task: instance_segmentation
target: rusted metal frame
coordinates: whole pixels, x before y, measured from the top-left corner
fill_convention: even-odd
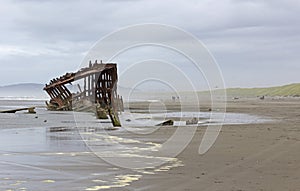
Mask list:
[[[98,90],[97,88],[98,96],[98,101],[99,101],[101,105],[107,105],[107,102],[106,102],[104,94],[105,94],[105,90],[104,87],[105,89],[104,82],[104,74],[105,76],[104,72],[101,72],[99,75],[97,83],[98,85]]]
[[[55,88],[51,88],[52,90],[52,92],[54,96],[53,100],[55,100],[55,102],[59,105],[57,106],[61,107],[65,104],[63,104],[62,98],[57,89]]]
[[[90,94],[91,86],[91,82],[90,75],[88,75],[87,78],[88,85],[87,89],[88,91],[88,95],[87,95],[89,98]]]
[[[93,69],[86,71],[80,71],[76,73],[76,76],[75,81],[83,78],[86,76],[88,76],[92,74],[98,73],[109,69],[113,68],[113,65],[108,66],[110,67],[103,67],[96,69],[98,68],[93,68]]]
[[[62,100],[65,101],[67,98],[67,94],[66,96],[65,92],[61,86],[60,84],[58,87],[57,85],[57,90],[58,90],[60,95],[61,95]]]
[[[88,84],[87,79],[86,75],[83,79],[84,86],[83,89],[84,89],[83,92],[83,96],[86,97],[87,95],[88,87],[87,82]]]
[[[114,110],[117,111],[118,109],[116,102],[117,98],[117,90],[116,83],[117,85],[116,71],[117,73],[116,68],[113,68],[112,72],[111,70],[111,74],[110,76],[111,82],[110,86],[111,92],[110,98],[112,103],[111,103]]]
[[[52,80],[52,82],[44,88],[45,90],[56,86],[59,85],[70,83],[78,79],[84,78],[84,77],[89,75],[93,73],[98,73],[99,71],[108,69],[115,68],[115,64],[107,63],[109,64],[98,65],[94,65],[90,67],[81,69],[81,70],[76,73],[68,73],[63,76],[62,76],[59,78]]]
[[[64,85],[62,85],[62,87],[65,91],[69,99],[72,95],[72,94],[68,88]]]
[[[56,87],[56,89],[58,92],[62,102],[63,102],[64,105],[67,103],[68,97],[66,94],[66,93],[61,86],[62,85],[60,85]]]
[[[79,79],[84,78],[84,95],[89,96],[93,95],[95,102],[101,102],[110,107],[116,108],[113,103],[116,97],[117,93],[115,85],[117,81],[116,69],[115,64],[97,65],[96,61],[95,63],[88,68],[81,69],[79,72],[75,73],[67,74],[59,79],[55,80],[51,80],[50,85],[46,85],[45,89],[53,100],[55,100],[61,107],[63,101],[71,101],[72,94],[64,85],[65,83],[69,83],[75,80]],[[88,89],[86,87],[88,84]],[[99,72],[100,74],[98,78]]]
[[[56,96],[57,100],[59,100],[60,104],[60,107],[64,106],[64,97],[60,91],[59,89],[59,85],[58,87],[55,87],[54,90],[56,92],[57,98]]]
[[[46,90],[46,91],[52,100],[54,97],[51,90],[49,89]]]
[[[91,93],[91,98],[95,100],[94,101],[96,104],[95,94],[96,84],[95,80],[96,76],[95,77],[96,74],[95,73],[91,75],[91,91],[92,95]]]
[[[108,92],[109,93],[108,96],[110,104],[110,107],[113,107],[113,98],[112,100],[113,96],[112,98],[114,92],[112,90],[112,83],[113,85],[112,80],[112,73],[111,71],[113,70],[109,70],[108,72],[107,70],[107,82],[106,80]]]
[[[74,81],[75,79],[75,73],[68,74],[69,77],[66,76],[66,75],[62,77],[60,77],[64,80],[54,81],[48,85],[44,88],[45,90],[48,89],[55,87],[59,85],[70,83]]]
[[[94,98],[96,103],[100,104],[100,100],[99,93],[100,92],[99,89],[100,89],[99,85],[99,81],[101,73],[100,71],[100,73],[96,73],[95,76],[95,81],[94,79],[95,84],[95,88],[94,92],[95,92]]]
[[[105,96],[106,92],[106,87],[105,80],[106,74],[104,70],[101,74],[101,83],[100,81],[101,85],[101,90],[100,95],[101,93],[102,100],[104,103],[104,104],[108,105],[107,99],[106,98],[106,94]]]
[[[68,105],[68,107],[71,107],[72,103],[72,96],[71,92],[67,89],[65,85],[61,85],[60,87],[64,93],[64,94],[66,98],[65,97],[65,101]]]

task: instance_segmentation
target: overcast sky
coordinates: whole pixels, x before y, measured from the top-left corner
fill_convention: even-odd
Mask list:
[[[300,68],[300,0],[281,1],[277,0],[224,0],[220,1],[196,0],[101,0],[26,0],[1,0],[0,5],[0,61],[1,67],[0,74],[1,78],[0,85],[31,82],[36,83],[46,83],[51,79],[68,71],[76,71],[85,55],[92,45],[105,35],[128,25],[147,23],[157,23],[170,25],[178,27],[194,35],[205,44],[215,58],[221,69],[227,87],[257,87],[279,85],[296,82],[300,82],[299,72]]]

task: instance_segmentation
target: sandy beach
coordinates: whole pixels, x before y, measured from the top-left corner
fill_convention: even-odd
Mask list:
[[[175,131],[175,127],[171,126],[161,127],[151,133],[141,134],[123,130],[109,131],[105,130],[109,123],[100,123],[92,116],[88,114],[81,114],[75,115],[71,112],[52,112],[46,111],[42,104],[37,109],[37,115],[21,114],[1,115],[2,120],[0,134],[1,138],[0,161],[1,170],[0,177],[0,190],[157,190],[197,190],[244,191],[261,190],[268,191],[279,190],[297,191],[300,187],[300,161],[299,144],[300,138],[299,121],[300,100],[295,98],[267,98],[263,101],[257,98],[243,99],[228,101],[227,113],[248,114],[268,120],[261,122],[255,118],[256,122],[249,124],[228,124],[224,125],[213,147],[205,154],[199,156],[198,151],[206,126],[199,126],[190,144],[177,157],[162,159],[152,154],[152,149],[164,143]],[[118,162],[123,161],[129,165],[130,161],[135,164],[139,165],[137,156],[143,157],[142,163],[151,157],[147,164],[154,164],[153,168],[141,170],[126,168],[113,164],[109,159],[113,158]],[[69,131],[57,132],[49,132],[52,127],[64,127]],[[204,104],[200,106],[205,110],[211,106]],[[24,105],[36,105],[37,103],[25,102]],[[130,130],[136,131],[144,129],[136,127]],[[166,160],[160,165],[154,165],[162,160]],[[145,106],[140,103],[140,110]],[[192,128],[187,126],[177,128]],[[9,120],[14,121],[14,125]]]
[[[300,144],[300,131],[299,127],[300,117],[300,100],[287,98],[279,99],[274,99],[270,98],[262,100],[254,99],[244,99],[229,101],[227,107],[227,112],[232,112],[245,113],[269,117],[275,120],[268,123],[256,124],[234,125],[224,125],[220,134],[216,142],[210,150],[202,156],[198,154],[199,145],[204,132],[204,128],[198,128],[197,132],[191,143],[182,153],[178,155],[178,159],[183,162],[184,166],[172,169],[165,173],[160,173],[153,176],[144,176],[143,180],[133,183],[128,190],[188,190],[229,191],[250,191],[254,190],[265,191],[283,190],[290,191],[297,191],[300,187],[300,154],[299,150]]]

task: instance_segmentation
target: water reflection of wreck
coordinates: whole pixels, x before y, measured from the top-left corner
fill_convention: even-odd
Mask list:
[[[90,60],[89,66],[78,71],[74,73],[67,73],[59,78],[56,78],[50,81],[44,88],[51,98],[49,104],[47,101],[46,103],[49,110],[63,110],[86,111],[92,111],[96,113],[98,118],[103,119],[108,118],[107,115],[109,115],[114,126],[121,126],[118,117],[118,111],[123,111],[123,103],[122,98],[117,93],[117,82],[118,78],[117,73],[117,68],[116,64],[112,63],[97,63],[97,61],[92,64]],[[73,82],[78,82],[77,86],[78,90],[76,93],[73,93],[66,87]]]

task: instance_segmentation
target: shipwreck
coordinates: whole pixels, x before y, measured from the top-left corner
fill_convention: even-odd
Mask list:
[[[118,113],[124,111],[123,101],[122,97],[117,94],[117,83],[118,79],[117,70],[117,64],[115,63],[98,63],[97,59],[93,64],[90,60],[88,67],[83,68],[76,72],[71,73],[67,73],[60,77],[52,79],[49,83],[45,85],[44,89],[51,98],[49,102],[46,102],[48,110],[63,111],[75,111],[94,112],[99,119],[107,119],[109,115],[112,122],[113,126],[121,126],[120,121],[118,117]]]

